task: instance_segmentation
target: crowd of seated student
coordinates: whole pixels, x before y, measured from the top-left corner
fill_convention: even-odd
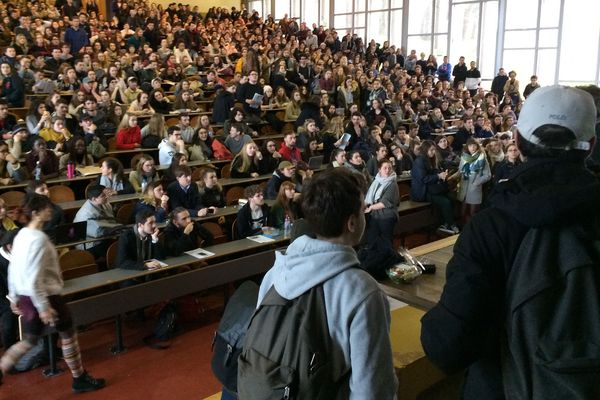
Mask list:
[[[64,170],[69,160],[79,166],[91,165],[90,157],[100,158],[89,146],[98,143],[107,149],[104,133],[116,133],[117,149],[144,148],[142,140],[148,137],[163,138],[159,145],[159,163],[171,165],[164,175],[167,187],[178,178],[173,173],[192,146],[198,147],[203,158],[213,157],[213,141],[222,141],[234,155],[232,177],[243,177],[275,171],[265,195],[273,199],[282,180],[280,162],[285,159],[295,165],[298,185],[306,178],[306,163],[312,156],[322,154],[338,166],[342,165],[362,174],[369,180],[377,173],[377,163],[388,157],[397,175],[411,169],[421,142],[443,132],[448,124],[444,119],[459,118],[458,129],[451,144],[441,136],[435,148],[443,155],[440,168],[456,170],[468,139],[486,140],[493,135],[512,129],[520,101],[515,73],[511,73],[500,93],[488,93],[472,85],[472,77],[462,59],[454,70],[447,60],[438,68],[434,56],[416,61],[416,51],[405,57],[389,43],[379,46],[373,40],[366,45],[357,38],[347,35],[340,39],[334,29],[316,28],[313,32],[302,23],[299,30],[290,32],[285,24],[243,13],[235,20],[207,18],[203,20],[182,10],[185,20],[152,4],[140,8],[140,21],[150,23],[146,30],[138,26],[125,27],[127,19],[117,12],[117,18],[111,22],[98,21],[98,14],[72,13],[69,23],[82,28],[77,44],[54,44],[53,40],[66,27],[54,26],[49,30],[31,28],[32,40],[46,46],[47,59],[26,51],[19,58],[30,58],[37,65],[55,72],[49,77],[64,89],[78,90],[71,107],[56,93],[50,93],[46,102],[33,105],[27,119],[30,137],[46,137],[47,145],[37,139],[26,161],[30,174],[35,174],[39,163],[42,177],[52,177]],[[178,129],[171,127],[166,134],[164,116],[156,113],[141,131],[137,116],[176,109],[191,111],[199,109],[194,98],[216,90],[214,121],[224,123],[223,137],[215,137],[208,115],[201,116],[199,125],[191,127],[189,114],[180,114]],[[140,191],[143,185],[158,178],[148,161],[130,174],[129,181],[123,177],[122,166],[110,159],[102,163],[102,174],[98,182],[118,193]],[[250,141],[257,133],[252,124],[266,118],[271,108],[286,108],[286,119],[296,119],[297,132],[287,133],[279,150],[269,140],[260,151]],[[175,83],[175,105],[166,99],[163,86],[166,74]],[[0,102],[0,128],[5,132],[15,123]],[[206,72],[199,82],[202,90],[178,72]],[[3,58],[19,70],[14,47],[9,46]],[[6,184],[13,181],[10,168],[17,165],[8,157],[3,180]],[[225,34],[242,25],[258,29],[258,34],[242,31],[230,36]],[[492,171],[499,155],[491,146],[488,153]],[[12,152],[23,141],[10,134],[3,138],[12,141]],[[229,83],[219,77],[219,71],[233,73]],[[351,136],[347,143],[341,143],[343,131]],[[76,135],[84,136],[88,155]],[[255,95],[264,95],[262,104],[255,104]],[[409,135],[393,134],[409,127]],[[336,108],[343,109],[345,115],[337,115]],[[217,69],[210,69],[209,57]],[[193,42],[185,35],[196,35]],[[17,76],[11,72],[3,78]],[[242,108],[233,105],[240,101]]]

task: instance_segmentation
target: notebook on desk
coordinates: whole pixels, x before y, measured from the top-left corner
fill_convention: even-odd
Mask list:
[[[99,175],[101,172],[101,168],[96,166],[87,166],[85,167],[77,167],[76,169],[82,176],[95,175]]]
[[[50,232],[50,236],[55,244],[58,245],[82,241],[86,239],[87,221],[82,221],[80,222],[70,223],[59,225],[52,231]]]

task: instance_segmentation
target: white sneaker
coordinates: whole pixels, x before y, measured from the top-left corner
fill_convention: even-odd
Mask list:
[[[451,235],[455,233],[452,228],[448,227],[446,224],[439,226],[437,230]]]

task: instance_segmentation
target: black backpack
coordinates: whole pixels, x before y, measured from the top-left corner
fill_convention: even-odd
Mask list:
[[[597,227],[586,230],[579,225],[561,228],[547,228],[531,229],[522,241],[506,283],[506,329],[502,349],[502,369],[506,399],[600,399],[600,242]]]
[[[173,302],[168,302],[159,311],[153,333],[145,337],[144,341],[149,347],[160,350],[169,348],[169,343],[165,343],[174,337],[177,331],[177,311],[176,306]]]
[[[338,386],[331,372],[330,351],[332,347],[327,322],[325,305],[322,285],[318,285],[297,298],[290,300],[285,299],[278,294],[274,287],[270,288],[251,320],[246,337],[244,347],[238,361],[238,390],[239,398],[244,400],[289,399],[331,400],[336,397]]]
[[[239,287],[228,301],[218,327],[214,334],[213,345],[213,357],[211,363],[212,371],[225,388],[231,392],[237,392],[238,358],[242,350],[247,329],[251,318],[256,308],[259,289],[258,285],[252,281],[246,281]]]

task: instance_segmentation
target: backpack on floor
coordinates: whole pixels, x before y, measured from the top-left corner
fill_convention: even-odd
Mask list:
[[[597,227],[586,228],[574,225],[569,227],[530,229],[523,240],[509,274],[506,284],[506,329],[502,349],[502,368],[506,399],[600,399],[600,235]]]
[[[26,353],[25,353],[13,367],[14,370],[18,372],[25,372],[39,367],[45,365],[49,364],[49,358],[47,348],[47,337],[39,338],[35,346],[34,346]]]
[[[335,398],[339,386],[333,378],[330,356],[332,347],[327,322],[325,304],[322,285],[318,285],[297,298],[290,300],[281,297],[273,286],[269,289],[262,302],[252,317],[246,336],[244,347],[238,361],[238,390],[239,398],[244,400],[291,399],[328,400]]]
[[[145,337],[144,341],[149,347],[157,349],[165,349],[169,347],[168,341],[175,336],[177,329],[177,309],[175,304],[171,302],[167,302],[160,310],[158,314],[156,324],[153,333]]]
[[[212,346],[213,354],[211,365],[213,372],[222,385],[231,392],[237,392],[238,358],[241,352],[249,322],[256,308],[259,288],[257,284],[252,281],[246,281],[236,290],[230,299],[229,299],[218,327],[215,332]]]

